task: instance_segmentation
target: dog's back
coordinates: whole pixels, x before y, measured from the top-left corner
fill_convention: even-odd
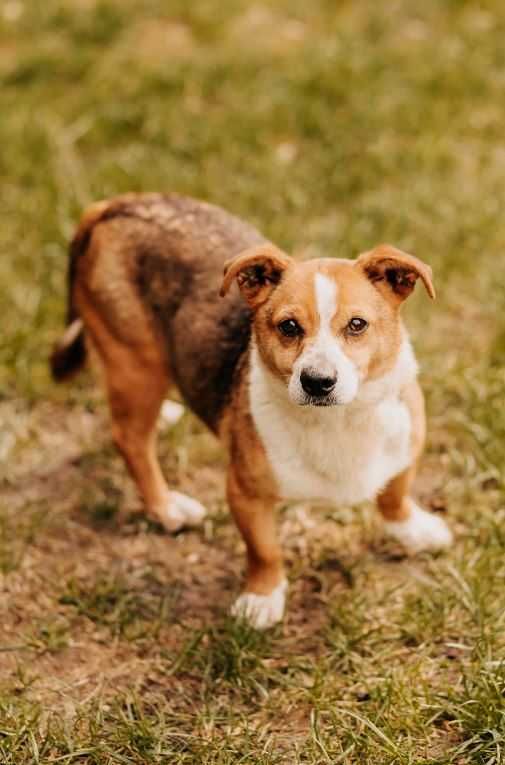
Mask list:
[[[163,354],[168,376],[175,383],[190,406],[214,430],[230,389],[237,362],[249,343],[250,313],[236,292],[223,300],[218,295],[225,261],[245,248],[266,241],[254,228],[218,207],[174,194],[131,194],[95,204],[84,216],[73,240],[70,254],[68,329],[52,356],[52,368],[55,379],[66,379],[81,366],[85,358],[83,332],[91,339],[102,357],[107,354],[108,338],[137,351],[139,359],[154,352],[153,345]]]

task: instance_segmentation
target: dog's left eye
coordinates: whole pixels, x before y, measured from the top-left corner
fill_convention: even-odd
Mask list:
[[[362,333],[366,330],[368,326],[368,322],[361,318],[357,317],[353,317],[348,323],[347,328],[351,334],[357,335]]]
[[[303,330],[301,326],[293,319],[289,319],[283,321],[278,324],[278,328],[281,333],[282,334],[287,337],[294,337],[299,336],[303,334]]]

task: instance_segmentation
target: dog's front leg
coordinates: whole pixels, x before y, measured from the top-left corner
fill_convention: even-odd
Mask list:
[[[414,467],[410,467],[391,480],[377,498],[378,506],[383,517],[386,534],[398,540],[408,553],[412,554],[426,550],[435,551],[448,547],[452,541],[452,535],[450,530],[443,519],[421,508],[412,498],[409,493],[415,473]]]
[[[232,607],[232,615],[245,618],[256,629],[266,629],[281,621],[284,613],[287,587],[287,581],[284,573],[281,550],[277,538],[275,519],[275,499],[268,497],[252,496],[251,492],[245,488],[239,478],[231,467],[228,477],[227,491],[229,504],[236,523],[246,544],[247,554],[247,570],[245,588]]]

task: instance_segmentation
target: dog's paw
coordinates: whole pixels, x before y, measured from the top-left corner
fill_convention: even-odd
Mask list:
[[[258,630],[265,630],[273,626],[282,620],[284,614],[286,599],[286,595],[288,584],[285,579],[268,595],[261,595],[250,592],[244,592],[236,600],[231,609],[231,613],[234,617],[244,619],[253,627]]]
[[[452,533],[444,520],[437,516],[420,508],[415,502],[411,501],[411,513],[405,521],[385,522],[385,533],[400,542],[408,554],[413,554],[423,551],[434,551],[444,549],[450,546],[453,540]]]
[[[178,402],[166,399],[162,404],[160,412],[160,419],[161,427],[169,427],[175,425],[182,417],[185,411],[185,407]]]
[[[204,506],[196,500],[188,496],[177,491],[169,491],[168,501],[164,509],[156,514],[159,521],[169,532],[175,532],[183,527],[190,526],[196,526],[201,523],[207,512]]]

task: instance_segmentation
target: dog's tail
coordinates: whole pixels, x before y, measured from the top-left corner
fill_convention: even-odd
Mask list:
[[[109,202],[98,202],[90,207],[84,214],[69,248],[67,326],[62,336],[56,343],[51,354],[49,362],[52,376],[57,383],[69,379],[79,372],[85,363],[87,356],[84,335],[84,324],[78,313],[74,303],[74,284],[77,272],[77,264],[80,257],[87,249],[93,228],[99,220],[103,218],[109,207]]]
[[[62,382],[74,376],[84,365],[86,358],[86,349],[84,339],[84,329],[82,320],[76,317],[67,327],[63,335],[57,342],[54,347],[50,357],[50,368],[53,379],[57,382]]]

